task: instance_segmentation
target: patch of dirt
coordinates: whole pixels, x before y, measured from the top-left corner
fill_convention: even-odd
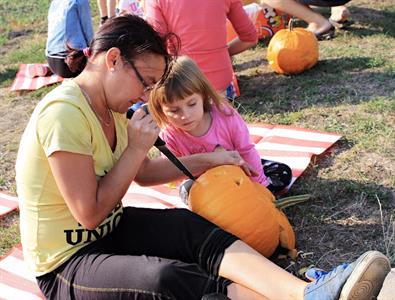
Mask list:
[[[33,30],[25,29],[26,30],[17,31],[13,31],[8,35],[10,35],[9,40],[5,44],[0,47],[0,55],[5,55],[9,53],[9,51],[13,51],[17,45],[22,43],[26,40],[30,39],[29,33],[33,32]]]
[[[31,113],[34,107],[37,102],[25,97],[21,94],[16,96],[10,93],[7,88],[0,88],[0,132],[2,133],[0,136],[0,162],[1,166],[0,173],[0,190],[7,190],[11,192],[15,192],[15,178],[14,180],[15,173],[14,168],[20,137],[27,123]]]
[[[8,39],[15,39],[15,38],[28,35],[34,31],[31,29],[21,29],[23,30],[15,31],[11,31],[8,35]]]

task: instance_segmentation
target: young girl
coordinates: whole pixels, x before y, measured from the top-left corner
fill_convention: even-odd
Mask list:
[[[271,189],[271,180],[265,175],[259,155],[250,139],[248,128],[242,118],[235,109],[230,106],[213,88],[195,62],[187,56],[181,56],[174,61],[167,79],[153,90],[150,97],[149,108],[152,115],[162,130],[161,136],[176,156],[186,156],[191,154],[213,152],[220,146],[226,150],[236,150],[255,172],[250,178],[255,181]],[[283,183],[281,189],[289,184],[290,179]]]

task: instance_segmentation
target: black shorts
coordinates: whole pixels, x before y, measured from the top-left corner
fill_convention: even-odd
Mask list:
[[[345,4],[351,1],[352,0],[299,0],[297,1],[306,5],[309,5],[321,7],[329,7],[340,6]]]
[[[72,72],[69,68],[67,64],[65,62],[65,58],[61,58],[47,57],[47,61],[50,68],[53,73],[63,77],[64,78],[72,78],[77,76],[80,72]]]
[[[88,245],[75,254],[65,263],[53,271],[37,278],[38,283],[45,296],[49,299],[160,299],[200,299],[203,295],[213,293],[227,294],[227,286],[232,282],[217,275],[225,249],[238,239],[236,237],[220,229],[208,221],[186,209],[151,209],[127,207],[117,228],[109,235]]]

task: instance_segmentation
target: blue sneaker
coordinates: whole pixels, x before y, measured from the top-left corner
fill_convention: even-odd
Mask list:
[[[304,275],[310,282],[318,280],[321,276],[328,274],[329,273],[321,269],[317,268],[311,268],[307,270]]]
[[[378,251],[368,251],[363,254],[354,262],[350,264],[342,264],[326,274],[324,274],[315,281],[308,284],[303,295],[305,300],[366,300],[374,299],[378,294],[385,278],[391,268],[388,258]]]

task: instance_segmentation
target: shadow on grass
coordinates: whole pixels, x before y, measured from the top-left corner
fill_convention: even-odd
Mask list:
[[[352,18],[358,23],[362,25],[363,28],[357,28],[357,26],[352,26],[350,30],[356,35],[365,36],[378,34],[383,33],[390,35],[391,37],[395,37],[395,26],[394,22],[395,18],[395,10],[393,7],[391,11],[387,9],[383,10],[378,10],[370,8],[360,7],[354,6],[350,6],[349,8],[352,14]]]
[[[299,257],[294,264],[288,259],[284,260],[272,259],[278,264],[300,277],[298,271],[303,267],[314,265],[325,269],[329,269],[343,262],[352,261],[365,251],[372,250],[378,250],[386,254],[395,266],[395,234],[394,230],[395,220],[395,201],[392,189],[377,182],[364,183],[344,178],[332,179],[324,178],[321,171],[332,165],[333,155],[331,156],[319,156],[316,164],[307,169],[291,190],[291,194],[299,194],[310,193],[312,197],[311,201],[287,208],[285,212],[294,228],[296,235],[298,250],[309,254],[305,257]],[[338,153],[351,147],[345,139],[336,149]]]
[[[344,57],[319,61],[315,67],[300,74],[292,76],[279,75],[272,72],[259,74],[242,75],[238,77],[241,94],[238,100],[244,107],[248,113],[262,114],[266,112],[273,113],[295,112],[311,106],[333,106],[343,103],[354,104],[364,102],[377,97],[393,97],[394,77],[395,73],[391,66],[386,67],[386,60],[368,57]],[[255,68],[263,62],[254,60]],[[384,71],[376,71],[377,67],[384,67]],[[246,67],[245,63],[240,67]]]
[[[314,252],[308,264],[316,264],[319,259],[326,258],[319,265],[325,268],[354,259],[360,254],[369,250],[378,250],[389,254],[395,262],[395,250],[393,226],[395,215],[395,202],[390,188],[382,186],[378,183],[371,183],[365,184],[352,180],[345,179],[329,180],[310,174],[302,178],[300,184],[308,185],[313,201],[288,208],[286,212],[294,226],[297,236],[298,249],[307,252]]]
[[[264,56],[262,53],[262,58],[258,59],[251,59],[247,61],[245,61],[241,63],[233,63],[234,69],[238,71],[239,72],[252,68],[254,68],[263,65],[267,65],[266,54]],[[239,80],[239,77],[238,78]]]
[[[8,68],[1,72],[0,73],[0,87],[4,87],[2,86],[11,82],[10,81],[14,79],[16,75],[17,71],[17,69],[15,68]]]
[[[19,37],[29,35],[34,32],[33,31],[32,29],[21,29],[23,30],[11,31],[9,32],[8,37],[9,40]]]

